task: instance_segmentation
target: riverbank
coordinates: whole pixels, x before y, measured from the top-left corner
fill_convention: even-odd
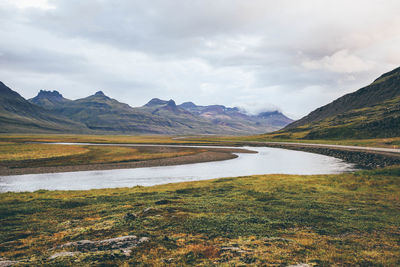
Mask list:
[[[400,165],[400,153],[393,149],[393,151],[382,149],[380,152],[379,148],[375,148],[367,149],[362,147],[340,146],[317,144],[286,143],[276,142],[247,142],[246,145],[255,146],[263,146],[303,151],[325,155],[341,159],[347,162],[356,164],[356,167],[364,169],[368,169],[381,168],[396,165]]]
[[[86,148],[95,154],[95,160],[90,161],[86,156],[87,152],[75,154],[68,156],[55,156],[47,158],[33,158],[28,160],[0,161],[0,176],[47,173],[72,172],[78,171],[101,170],[125,169],[164,166],[168,166],[217,161],[232,159],[238,157],[233,153],[256,153],[256,152],[244,149],[236,148],[201,148],[179,147],[135,147],[134,145],[130,147],[119,147],[117,145],[108,147],[96,146],[74,146],[80,148]],[[104,153],[104,148],[108,154],[111,150],[114,154],[111,159],[100,157],[99,152]],[[130,154],[126,155],[121,152],[121,148],[126,154],[126,151],[132,150],[139,155],[133,158]],[[58,147],[63,147],[63,145],[51,145],[53,150],[58,150]],[[114,162],[122,155],[125,156],[118,162]],[[95,162],[100,160],[100,164]],[[43,143],[42,146],[48,145]]]
[[[326,266],[400,266],[399,220],[398,209],[400,205],[400,167],[333,175],[262,175],[168,184],[159,186],[79,191],[51,191],[41,190],[34,192],[0,194],[1,231],[0,236],[0,261],[13,261],[17,264],[35,266],[91,266],[99,264],[125,266],[191,266],[195,265],[210,266],[285,266],[299,264]]]

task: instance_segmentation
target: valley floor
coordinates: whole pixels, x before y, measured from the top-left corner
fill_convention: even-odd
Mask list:
[[[133,146],[125,147],[121,145],[94,146],[88,145],[58,145],[39,143],[32,143],[43,139],[36,139],[32,137],[25,137],[22,139],[12,136],[0,137],[0,176],[26,174],[64,172],[94,170],[102,170],[146,167],[175,165],[224,160],[235,158],[234,152],[249,153],[253,152],[243,149],[176,147],[163,146],[162,141],[159,147],[153,146],[154,147]],[[70,140],[66,138],[61,140],[63,142]]]
[[[41,190],[30,193],[0,193],[0,265],[7,262],[23,266],[102,266],[107,265],[132,266],[187,266],[192,265],[215,266],[284,266],[303,263],[313,266],[400,266],[400,165],[336,175],[264,175],[229,178],[155,186],[81,191],[51,191]],[[193,151],[191,147],[178,150],[142,150],[138,148],[91,146],[60,146],[54,151],[54,145],[25,143],[30,141],[51,142],[142,143],[154,143],[219,144],[218,138],[172,139],[168,137],[76,136],[41,136],[0,136],[1,146],[0,160],[4,165],[13,162],[14,170],[23,167],[63,168],[67,159],[76,166],[88,162],[93,165],[111,164],[137,160],[154,160],[154,156],[163,156],[167,159],[193,156],[211,151]],[[241,143],[230,140],[232,145]]]
[[[118,265],[160,266],[205,265],[229,266],[254,265],[283,266],[300,263],[322,266],[398,266],[400,262],[400,216],[400,167],[381,169],[347,174],[302,176],[292,175],[266,175],[231,178],[156,186],[82,191],[38,191],[31,193],[4,193],[0,195],[1,232],[0,239],[0,254],[3,260],[17,261],[17,265],[64,266],[68,265],[91,266],[111,264]],[[107,239],[121,237],[119,243]],[[91,240],[78,243],[72,243],[80,240]]]

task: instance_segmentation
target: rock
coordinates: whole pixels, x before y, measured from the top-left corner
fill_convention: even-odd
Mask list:
[[[120,249],[125,255],[129,256],[132,248],[136,247],[141,244],[149,241],[150,239],[147,237],[143,237],[139,238],[133,235],[125,236],[114,238],[97,241],[83,240],[74,242],[70,242],[60,246],[63,249],[67,248],[72,248],[82,252],[93,251],[99,251]]]
[[[298,263],[300,264],[285,266],[288,267],[313,267],[311,265],[303,263]]]
[[[221,251],[228,251],[240,253],[244,253],[248,251],[244,250],[243,250],[238,247],[223,247],[222,246]]]
[[[147,207],[149,208],[145,208],[142,212],[142,215],[145,216],[155,215],[156,214],[160,212],[160,210],[156,208],[151,207]]]
[[[73,242],[69,242],[61,246],[62,249],[67,248],[72,248],[76,249],[80,251],[90,251],[96,247],[95,242],[88,240],[81,240],[79,241]]]
[[[172,263],[174,259],[175,258],[170,258],[166,259],[163,259],[164,263]]]
[[[0,260],[0,267],[4,267],[11,266],[18,263],[18,261],[2,260],[4,259]]]
[[[144,243],[150,241],[150,238],[146,237],[143,237],[139,239],[139,243]]]
[[[278,237],[267,237],[269,238],[264,238],[264,241],[268,242],[266,243],[275,242],[286,242],[284,243],[294,242],[294,240]]]
[[[124,220],[129,221],[135,220],[137,217],[137,215],[133,213],[128,212],[128,213],[125,214],[123,218]]]
[[[56,253],[49,257],[49,259],[54,259],[60,257],[72,257],[77,255],[81,253],[79,252],[60,252]]]

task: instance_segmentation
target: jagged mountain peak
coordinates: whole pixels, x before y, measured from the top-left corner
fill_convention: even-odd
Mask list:
[[[176,107],[176,104],[174,100],[170,99],[171,100],[167,101],[167,106],[174,107]]]
[[[163,105],[167,104],[168,101],[162,100],[158,98],[154,98],[152,99],[146,104],[143,106],[149,107],[161,105]]]
[[[179,105],[179,106],[185,109],[190,108],[194,108],[198,106],[192,102],[185,102]]]
[[[99,90],[101,91],[98,91],[93,95],[98,96],[106,96],[103,91]]]
[[[61,95],[57,90],[50,91],[44,90],[40,90],[38,94],[35,98],[51,98],[55,100],[58,99],[63,99],[62,93]]]

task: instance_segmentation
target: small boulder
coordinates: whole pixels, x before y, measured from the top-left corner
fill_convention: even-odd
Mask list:
[[[65,248],[73,248],[80,251],[91,251],[95,249],[96,247],[96,242],[88,240],[82,240],[74,242],[69,242],[61,246],[60,248],[64,249]]]
[[[83,240],[74,242],[70,242],[60,246],[59,248],[66,249],[64,248],[70,249],[74,249],[81,252],[96,251],[101,251],[118,249],[122,251],[126,255],[130,254],[131,249],[137,246],[150,240],[148,237],[143,237],[139,238],[133,235],[128,235],[130,236],[125,236],[114,238],[97,241]]]
[[[155,215],[161,212],[161,210],[156,208],[150,207],[146,208],[142,211],[142,216],[148,216]]]
[[[18,263],[18,261],[2,260],[4,259],[0,260],[0,267],[5,267],[12,266]]]
[[[242,249],[238,247],[223,247],[222,246],[221,251],[226,251],[240,253],[244,253],[248,251]]]
[[[61,257],[73,257],[81,253],[79,252],[60,252],[56,253],[49,257],[49,259],[53,259]]]
[[[284,238],[280,237],[268,237],[263,239],[266,243],[279,242],[287,243],[294,242],[294,240]]]

